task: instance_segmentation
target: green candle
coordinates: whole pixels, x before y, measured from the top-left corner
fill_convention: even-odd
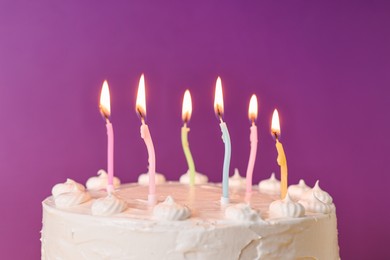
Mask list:
[[[189,172],[190,178],[190,184],[192,187],[195,183],[195,166],[194,162],[189,146],[188,137],[188,133],[191,129],[187,127],[187,123],[190,119],[192,111],[192,103],[191,96],[189,90],[186,90],[184,96],[183,100],[182,113],[182,118],[184,122],[184,124],[182,128],[181,129],[181,137],[183,150],[187,161]]]

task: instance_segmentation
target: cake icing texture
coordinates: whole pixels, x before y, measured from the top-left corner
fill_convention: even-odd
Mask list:
[[[339,259],[336,213],[332,198],[317,185],[303,194],[298,204],[288,197],[281,202],[278,195],[268,194],[254,189],[249,198],[245,193],[245,189],[237,190],[231,194],[230,205],[222,206],[220,202],[221,188],[215,184],[203,184],[192,187],[176,182],[161,183],[157,189],[158,203],[153,206],[147,202],[148,187],[134,183],[121,185],[110,197],[105,190],[83,190],[83,186],[71,182],[63,186],[56,186],[54,194],[43,201],[43,225],[41,237],[41,245],[42,259],[198,259],[206,260],[231,259],[317,259],[334,260]],[[83,193],[91,199],[68,207],[59,207],[56,200],[58,196],[70,193]],[[95,214],[99,211],[105,214]],[[97,205],[102,207],[96,210]]]
[[[108,194],[107,196],[102,198],[96,199],[93,203],[91,207],[91,211],[92,215],[109,216],[124,211],[127,207],[127,203],[123,200],[119,198],[114,194]]]
[[[269,211],[270,217],[275,218],[295,218],[304,216],[305,212],[305,209],[303,205],[299,203],[295,202],[291,199],[289,194],[287,193],[285,198],[282,200],[277,200],[271,203],[269,209]]]
[[[331,213],[335,208],[332,197],[325,191],[322,190],[319,186],[319,181],[317,181],[314,187],[303,194],[301,199],[299,201],[306,209],[308,211],[316,213],[325,213],[323,214]]]
[[[245,187],[246,181],[246,179],[242,177],[241,176],[238,169],[236,167],[234,170],[234,175],[229,178],[229,187],[236,188],[241,188]]]
[[[258,186],[260,191],[264,193],[271,194],[275,195],[280,194],[280,188],[281,182],[277,179],[276,178],[274,173],[272,173],[269,179],[263,180],[259,182]]]
[[[250,205],[245,203],[239,203],[239,204],[228,206],[225,211],[225,217],[228,219],[236,221],[249,222],[256,222],[261,220],[259,213],[250,207]]]
[[[60,183],[55,185],[52,189],[52,193],[55,205],[60,208],[67,208],[78,205],[90,200],[90,194],[85,191],[85,187],[83,185],[76,182],[71,179],[67,179],[65,183]]]
[[[106,189],[108,184],[108,175],[106,171],[102,169],[97,172],[98,176],[95,176],[88,179],[86,183],[86,186],[88,190],[95,190]],[[113,179],[113,185],[114,189],[119,187],[121,183],[119,179],[120,178],[118,178],[114,176]]]
[[[195,184],[204,184],[208,182],[208,177],[205,175],[198,172],[195,172]],[[190,182],[190,174],[189,169],[187,172],[180,177],[179,182],[185,184],[189,184]]]
[[[171,196],[168,196],[164,202],[160,203],[154,207],[153,211],[153,215],[155,216],[157,220],[166,220],[171,221],[180,220],[184,220],[190,217],[191,213],[188,207],[180,205],[175,202]]]
[[[306,185],[306,183],[301,179],[298,184],[294,185],[290,185],[288,189],[289,196],[294,200],[299,200],[306,191],[310,190],[310,187]]]
[[[142,173],[144,174],[140,174],[138,178],[138,184],[143,185],[149,185],[149,173]],[[166,179],[164,175],[160,173],[155,173],[155,183],[157,184],[161,184],[166,182]]]

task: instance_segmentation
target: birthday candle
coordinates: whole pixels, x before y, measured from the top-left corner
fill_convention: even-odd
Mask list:
[[[181,136],[183,151],[184,151],[188,166],[189,170],[190,180],[190,184],[192,187],[195,183],[195,166],[194,162],[189,146],[188,137],[188,133],[191,129],[187,127],[187,122],[190,120],[192,112],[192,103],[191,96],[189,90],[186,90],[184,95],[182,109],[182,118],[184,123],[182,128],[181,129]]]
[[[218,77],[216,84],[214,104],[214,109],[216,114],[220,120],[220,126],[222,134],[222,138],[225,145],[225,149],[223,169],[222,180],[222,191],[221,204],[229,204],[229,173],[231,154],[231,144],[229,132],[226,124],[222,118],[224,110],[223,100],[222,85],[220,77]]]
[[[148,201],[151,205],[156,203],[155,176],[155,152],[153,143],[148,126],[145,122],[146,112],[146,107],[145,86],[144,75],[142,74],[140,78],[137,96],[136,105],[136,111],[140,117],[142,123],[140,129],[141,136],[143,139],[147,148],[148,153],[149,171],[149,188]]]
[[[100,100],[100,104],[99,106],[101,114],[102,114],[106,121],[107,137],[108,146],[107,147],[107,164],[108,180],[107,191],[110,195],[114,189],[113,184],[114,168],[113,164],[114,158],[113,160],[114,148],[114,141],[113,128],[111,123],[109,119],[110,113],[110,96],[109,89],[107,81],[104,81],[101,92]]]
[[[277,162],[280,167],[281,173],[281,199],[284,199],[287,193],[288,183],[288,176],[287,163],[285,154],[282,143],[279,140],[281,133],[278,111],[275,109],[273,113],[271,128],[271,133],[275,136],[276,142],[276,148],[278,153]]]
[[[257,125],[256,127],[255,122],[258,112],[258,104],[256,95],[253,94],[250,100],[248,115],[252,123],[252,125],[250,128],[250,146],[251,146],[249,159],[247,168],[246,177],[246,192],[251,194],[252,190],[252,184],[253,172],[256,158],[258,139]]]

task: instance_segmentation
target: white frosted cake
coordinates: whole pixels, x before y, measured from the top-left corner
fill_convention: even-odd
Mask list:
[[[290,186],[289,193],[284,200],[279,200],[279,195],[262,192],[255,188],[250,196],[246,195],[244,189],[231,188],[230,204],[222,206],[220,202],[221,186],[213,184],[200,184],[193,187],[177,182],[167,182],[157,186],[158,203],[154,206],[150,205],[147,200],[148,187],[137,183],[120,185],[110,197],[104,190],[85,189],[83,185],[69,180],[65,183],[57,185],[52,190],[53,195],[43,201],[42,259],[209,259],[323,259],[328,260],[339,259],[339,252],[335,208],[331,197],[317,185],[311,189],[301,182],[297,185]]]

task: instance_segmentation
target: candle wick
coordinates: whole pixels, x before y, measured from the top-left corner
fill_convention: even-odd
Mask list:
[[[106,123],[109,124],[110,122],[110,121],[108,117],[106,116],[105,115]]]
[[[217,111],[217,113],[221,123],[223,123],[222,114],[218,106]]]
[[[278,135],[277,132],[273,132],[273,133],[275,137],[276,141],[280,141],[278,139]]]
[[[252,118],[252,126],[255,126],[254,118]]]
[[[145,125],[145,121],[142,111],[141,113],[141,109],[138,107],[137,106],[137,111],[143,125],[144,123]]]
[[[109,114],[105,109],[104,107],[100,105],[99,109],[100,107],[100,112],[102,116],[106,119],[108,119],[109,115]]]
[[[185,120],[184,122],[184,126],[186,129],[187,125],[187,120]]]

